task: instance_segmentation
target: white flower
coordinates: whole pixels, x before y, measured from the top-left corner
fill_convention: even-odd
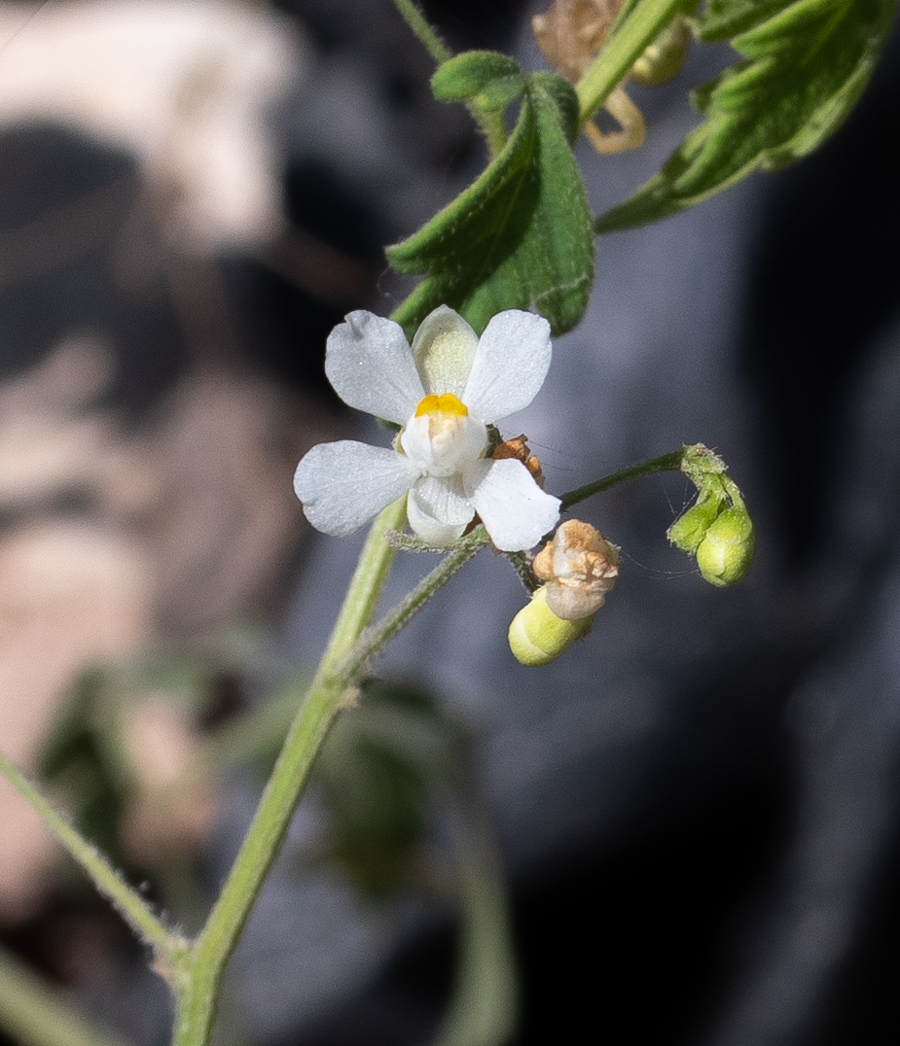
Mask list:
[[[294,485],[309,520],[320,531],[337,536],[350,535],[408,490],[407,513],[411,529],[428,544],[446,546],[458,539],[477,512],[497,548],[508,552],[531,548],[558,520],[560,500],[542,492],[521,460],[485,458],[489,425],[527,406],[543,383],[552,356],[548,322],[542,317],[514,309],[493,316],[479,340],[470,325],[451,309],[442,305],[423,321],[410,347],[399,324],[364,311],[353,312],[328,338],[325,368],[333,387],[347,404],[403,426],[392,450],[350,441],[321,444],[310,450],[297,467]]]

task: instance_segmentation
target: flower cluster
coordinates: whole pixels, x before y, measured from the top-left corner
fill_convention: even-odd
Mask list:
[[[319,445],[310,450],[297,467],[294,486],[309,521],[320,531],[339,537],[354,532],[394,500],[408,492],[407,513],[411,529],[428,545],[447,546],[459,538],[478,513],[497,549],[517,552],[534,546],[558,521],[560,501],[542,491],[521,460],[487,458],[488,426],[527,406],[543,383],[551,359],[550,326],[542,317],[514,309],[494,315],[479,339],[469,324],[450,308],[441,306],[424,319],[410,347],[399,324],[365,311],[352,312],[328,338],[325,371],[335,390],[347,404],[402,426],[391,450],[349,440]]]

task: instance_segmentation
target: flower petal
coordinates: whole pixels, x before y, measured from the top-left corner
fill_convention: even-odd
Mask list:
[[[481,518],[493,543],[502,551],[521,551],[533,547],[558,521],[560,500],[542,491],[524,465],[516,459],[481,459],[470,466],[464,474],[464,486],[471,502]]]
[[[471,326],[452,309],[444,305],[431,312],[422,322],[413,340],[412,353],[421,378],[428,392],[439,395],[450,393],[461,399],[469,377],[478,344],[478,338]]]
[[[411,487],[417,476],[417,470],[408,460],[391,449],[373,447],[353,440],[315,445],[300,462],[294,476],[294,488],[309,522],[320,531],[335,536],[347,536],[360,528],[386,506],[397,499]]]
[[[454,542],[463,532],[474,516],[474,510],[463,492],[461,477],[457,475],[449,477],[426,476],[417,481],[410,492],[407,504],[407,514],[411,529],[426,543],[437,546],[445,546]]]
[[[337,326],[328,338],[325,365],[325,371],[336,392],[348,405],[398,424],[405,424],[425,394],[410,348],[401,327],[394,321],[360,310],[348,314],[345,322]]]
[[[464,393],[460,398],[474,416],[487,423],[494,422],[524,408],[531,402],[543,383],[551,361],[550,325],[543,317],[519,310],[508,310],[493,316],[480,339]]]

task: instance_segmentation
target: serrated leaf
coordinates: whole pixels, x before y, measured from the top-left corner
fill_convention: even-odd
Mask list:
[[[443,102],[466,101],[476,96],[494,81],[520,76],[520,68],[512,58],[497,52],[485,51],[469,51],[455,56],[440,65],[431,78],[432,91],[436,99]]]
[[[512,308],[535,309],[547,318],[555,335],[573,328],[584,313],[593,279],[593,243],[588,206],[568,139],[577,113],[577,100],[571,87],[559,78],[545,72],[528,78],[517,125],[502,153],[491,163],[478,180],[414,235],[387,251],[388,261],[400,272],[426,275],[394,317],[412,334],[427,314],[442,303],[459,311],[479,333],[495,313]]]
[[[842,124],[866,85],[893,19],[897,0],[800,0],[772,13],[773,3],[752,4],[765,17],[750,26],[748,0],[722,0],[710,6],[700,25],[704,39],[718,39],[725,28],[741,27],[744,31],[730,42],[746,58],[694,93],[693,102],[708,120],[689,134],[662,169],[629,200],[600,217],[594,225],[598,233],[614,231],[654,221],[701,202],[757,170],[776,170],[812,152]]]

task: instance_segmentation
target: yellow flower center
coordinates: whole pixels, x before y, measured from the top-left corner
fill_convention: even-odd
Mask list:
[[[400,435],[400,448],[425,474],[441,477],[449,476],[459,471],[465,464],[482,456],[487,442],[487,430],[485,425],[471,417],[467,408],[454,393],[428,394],[419,402],[413,415]]]
[[[419,403],[415,412],[415,417],[420,417],[437,412],[442,412],[448,414],[453,414],[465,417],[469,413],[467,407],[454,395],[449,393],[439,395],[431,394],[423,398]]]

